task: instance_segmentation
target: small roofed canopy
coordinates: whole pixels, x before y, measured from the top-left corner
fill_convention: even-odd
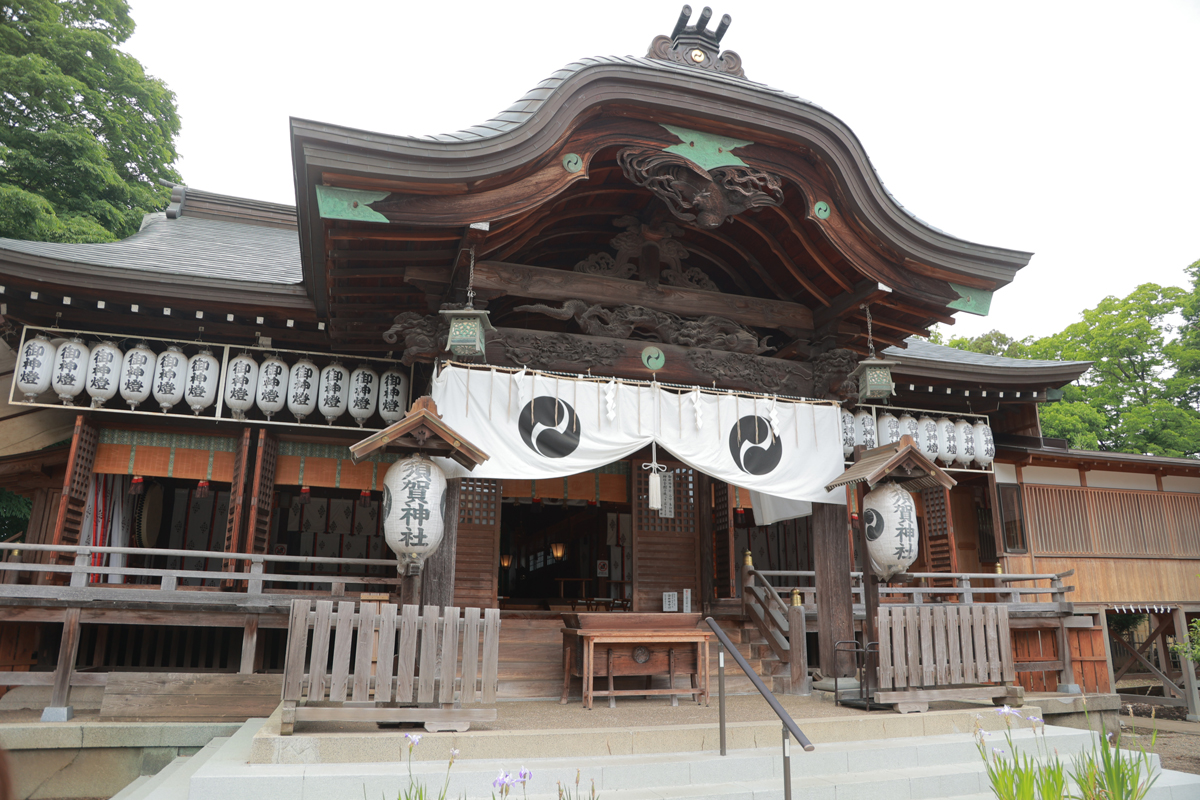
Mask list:
[[[872,488],[885,480],[894,481],[907,491],[914,492],[940,487],[948,489],[956,485],[956,481],[923,454],[910,436],[905,435],[897,442],[864,452],[859,460],[845,471],[840,477],[826,486],[827,492],[839,487],[865,482]]]
[[[463,438],[442,421],[434,400],[426,396],[417,399],[405,418],[355,444],[350,446],[352,463],[359,463],[376,450],[389,447],[451,458],[469,470],[489,459],[489,455]]]

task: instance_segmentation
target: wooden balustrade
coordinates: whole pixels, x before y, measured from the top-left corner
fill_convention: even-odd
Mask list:
[[[401,578],[319,572],[296,574],[270,571],[268,565],[296,564],[336,570],[350,567],[393,566],[392,562],[375,559],[268,555],[135,547],[105,547],[0,543],[0,551],[52,552],[60,563],[10,560],[0,561],[0,598],[54,598],[66,600],[132,599],[156,602],[245,605],[248,598],[271,596],[270,585],[276,585],[278,594],[293,595],[305,585],[328,585],[328,590],[313,592],[338,597],[345,596],[347,586],[359,586],[377,591],[397,592]],[[164,568],[141,566],[101,566],[92,563],[93,556],[105,555],[214,559],[216,563],[231,562],[245,569],[239,572],[216,570]],[[149,579],[138,583],[92,583],[92,576]],[[62,573],[69,579],[66,587],[49,584],[45,576]],[[180,582],[191,579],[199,581],[198,586],[182,586]],[[28,584],[16,582],[22,573],[31,576]],[[218,591],[223,580],[233,591]]]

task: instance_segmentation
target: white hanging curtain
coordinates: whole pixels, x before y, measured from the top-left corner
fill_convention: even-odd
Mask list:
[[[445,423],[491,457],[469,473],[449,460],[440,460],[449,477],[544,479],[581,473],[623,459],[654,442],[691,467],[720,480],[767,495],[799,501],[845,504],[844,491],[826,492],[824,486],[843,473],[839,409],[836,405],[818,402],[797,402],[694,390],[672,390],[656,385],[575,379],[525,371],[513,373],[490,369],[470,369],[452,365],[444,368],[433,380],[432,396]]]

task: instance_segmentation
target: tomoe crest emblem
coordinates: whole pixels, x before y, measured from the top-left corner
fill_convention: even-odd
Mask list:
[[[736,465],[744,472],[755,475],[765,475],[775,469],[781,461],[783,448],[781,440],[773,433],[769,420],[761,416],[749,415],[741,418],[730,430],[729,445],[731,455]]]
[[[547,458],[563,458],[574,452],[580,443],[580,431],[578,418],[573,407],[564,401],[548,396],[535,397],[521,411],[518,420],[518,429],[525,444],[537,454]]]

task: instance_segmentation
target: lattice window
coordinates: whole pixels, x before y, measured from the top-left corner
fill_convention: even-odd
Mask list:
[[[498,482],[494,480],[471,478],[463,478],[460,491],[460,512],[459,519],[460,525],[475,525],[491,527],[495,525],[500,502]]]

